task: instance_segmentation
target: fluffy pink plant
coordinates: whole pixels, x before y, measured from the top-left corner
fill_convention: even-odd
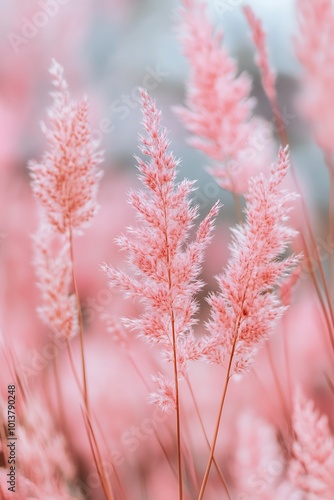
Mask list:
[[[196,207],[192,207],[189,196],[193,189],[193,183],[186,180],[177,185],[176,180],[178,162],[168,150],[167,133],[160,129],[160,115],[153,101],[145,90],[141,90],[143,123],[147,136],[141,138],[141,152],[151,159],[147,162],[137,157],[139,177],[146,189],[142,191],[131,192],[129,201],[136,211],[138,226],[129,228],[128,234],[120,237],[118,243],[121,249],[127,251],[129,264],[133,272],[132,276],[112,267],[104,266],[112,287],[117,286],[130,298],[139,300],[143,305],[144,310],[140,317],[125,320],[125,324],[151,344],[159,344],[164,358],[173,363],[174,380],[162,374],[155,375],[154,381],[158,389],[150,396],[164,411],[175,407],[177,438],[179,498],[183,498],[179,390],[179,377],[186,375],[187,361],[198,357],[197,343],[193,331],[193,327],[196,321],[194,316],[198,308],[194,298],[203,285],[199,278],[205,247],[210,243],[213,221],[218,212],[218,204],[214,206],[199,227],[194,241],[189,241],[190,231],[198,214]]]
[[[70,248],[68,241],[62,236],[56,242],[49,225],[42,223],[37,234],[35,236],[35,268],[38,281],[38,286],[41,291],[42,306],[38,307],[38,312],[41,319],[51,330],[54,335],[58,337],[63,336],[68,339],[75,336],[78,332],[78,313],[75,294],[72,291],[72,270]]]
[[[71,99],[61,66],[53,60],[50,72],[53,77],[56,90],[53,94],[54,103],[52,108],[48,110],[50,127],[43,126],[49,147],[43,156],[41,163],[29,162],[32,178],[32,188],[39,203],[41,215],[41,227],[35,238],[37,251],[36,261],[39,285],[41,289],[44,303],[40,310],[43,321],[50,327],[55,335],[69,338],[79,331],[82,377],[82,387],[78,384],[79,390],[83,398],[86,415],[91,424],[86,428],[90,440],[94,435],[94,423],[92,423],[89,403],[83,333],[82,314],[74,266],[73,234],[79,234],[97,212],[98,207],[96,199],[99,183],[102,173],[98,168],[102,160],[102,153],[96,149],[97,145],[93,140],[89,125],[87,98],[78,103]],[[92,451],[101,482],[107,498],[113,498],[110,488],[109,479],[101,469],[98,444]],[[59,247],[55,251],[53,246],[55,238]],[[71,357],[71,349],[68,343],[68,351]],[[74,367],[73,375],[77,378]]]
[[[200,491],[199,500],[203,499],[213,459],[225,400],[230,379],[235,374],[241,375],[250,368],[256,353],[270,334],[287,308],[280,303],[276,289],[282,281],[299,262],[299,256],[282,258],[296,232],[286,224],[291,207],[289,205],[296,195],[282,190],[280,185],[285,177],[290,166],[287,148],[280,150],[277,163],[273,165],[269,179],[261,175],[250,180],[248,193],[246,197],[247,206],[245,211],[246,221],[234,228],[231,249],[231,255],[224,273],[217,278],[220,291],[208,297],[212,313],[206,327],[210,334],[202,339],[202,354],[209,362],[226,365],[227,373],[209,458]]]
[[[249,6],[245,6],[244,9],[245,16],[252,31],[252,36],[257,52],[256,62],[261,72],[263,87],[271,103],[276,103],[277,96],[275,87],[276,83],[276,74],[269,62],[266,40],[266,34],[263,28],[261,21],[257,18],[252,10]]]
[[[98,186],[102,173],[97,167],[102,161],[102,153],[96,150],[96,145],[92,140],[88,120],[88,106],[87,98],[78,103],[72,100],[69,93],[67,83],[63,76],[63,68],[54,60],[50,72],[54,79],[53,83],[56,89],[53,94],[54,104],[48,111],[50,125],[48,129],[44,124],[43,129],[48,141],[49,149],[44,155],[40,163],[33,161],[29,164],[32,175],[32,187],[35,195],[40,201],[49,223],[60,233],[65,233],[70,230],[79,230],[89,222],[96,213],[98,206],[96,200]]]
[[[326,500],[332,499],[334,495],[334,438],[330,431],[327,415],[322,415],[315,409],[313,401],[307,399],[301,391],[297,391],[294,408],[293,425],[295,433],[295,439],[293,447],[293,451],[294,457],[290,465],[289,475],[292,483],[298,488],[306,493],[305,498],[310,499],[320,498]]]
[[[302,95],[300,99],[299,107],[302,113],[310,122],[316,139],[320,147],[329,155],[333,155],[334,151],[333,140],[334,122],[332,110],[334,103],[333,95],[331,90],[334,83],[334,73],[333,69],[334,53],[333,49],[334,37],[334,8],[331,0],[297,0],[297,10],[299,30],[298,36],[294,39],[296,54],[303,67],[302,88]]]
[[[99,183],[102,173],[98,167],[102,160],[102,153],[96,151],[96,145],[92,140],[87,116],[88,110],[87,100],[83,99],[80,103],[73,101],[70,96],[67,83],[63,76],[63,68],[54,60],[50,72],[53,77],[56,90],[53,94],[54,104],[48,111],[50,126],[42,126],[48,141],[49,148],[44,154],[40,164],[34,161],[29,164],[32,177],[32,189],[39,202],[41,217],[41,226],[35,238],[36,255],[35,264],[44,304],[39,310],[40,314],[56,335],[64,335],[68,338],[78,331],[78,298],[71,294],[71,286],[75,285],[74,281],[72,232],[78,232],[88,224],[98,209],[96,198]],[[58,239],[56,247],[54,245],[54,238]]]
[[[57,430],[49,412],[43,403],[38,399],[27,394],[23,398],[20,393],[22,401],[17,416],[16,437],[19,444],[19,452],[16,469],[17,481],[15,498],[22,499],[33,498],[37,500],[72,500],[81,498],[80,491],[74,492],[76,470],[69,454],[64,436]],[[2,442],[0,438],[0,456],[7,456],[6,448],[7,442]],[[9,484],[2,486],[0,476],[0,493],[2,487],[5,493]],[[2,421],[0,425],[4,425],[7,417],[5,415]],[[6,499],[14,496],[5,496]]]
[[[228,358],[228,374],[241,374],[248,369],[257,350],[267,338],[286,309],[279,301],[276,288],[280,283],[299,262],[299,256],[280,258],[297,232],[286,224],[290,209],[289,204],[297,195],[280,189],[280,185],[287,173],[289,165],[288,149],[280,149],[277,163],[271,169],[271,176],[267,179],[261,175],[251,180],[247,197],[246,222],[233,229],[233,240],[231,248],[231,256],[224,273],[218,277],[219,293],[210,295],[211,317],[206,326],[210,334],[203,342],[203,353],[208,360],[222,365]]]
[[[36,256],[35,264],[44,304],[39,311],[45,323],[49,325],[55,334],[64,335],[68,338],[78,331],[78,309],[75,303],[77,299],[70,293],[73,277],[73,254],[72,231],[79,231],[88,224],[98,209],[96,198],[99,182],[103,172],[97,169],[102,160],[102,153],[96,151],[96,145],[92,140],[88,120],[88,104],[85,98],[79,104],[71,99],[66,81],[63,76],[63,68],[54,60],[50,72],[53,77],[56,90],[52,95],[54,100],[53,107],[48,110],[50,125],[48,129],[44,124],[43,129],[48,140],[49,150],[44,153],[41,164],[34,161],[29,164],[32,177],[32,189],[40,203],[41,219],[41,226],[35,237]],[[58,238],[57,252],[52,246],[55,234]]]
[[[252,111],[256,100],[250,98],[251,86],[251,78],[245,73],[238,75],[237,65],[222,46],[223,32],[215,32],[214,27],[208,17],[205,4],[200,0],[183,0],[183,8],[181,9],[179,31],[184,53],[190,65],[190,75],[187,88],[186,108],[179,108],[177,112],[192,135],[190,142],[193,146],[203,152],[215,163],[211,171],[223,188],[240,193],[247,191],[249,177],[265,170],[271,159],[272,131],[270,125],[259,118],[252,117]]]
[[[129,202],[136,211],[138,222],[137,227],[130,227],[127,234],[118,238],[117,243],[122,250],[126,251],[132,274],[104,265],[111,286],[120,288],[127,297],[139,300],[145,306],[142,315],[138,318],[124,320],[126,326],[135,331],[149,343],[161,345],[164,359],[176,362],[179,376],[185,374],[187,361],[198,356],[196,340],[192,329],[196,321],[194,317],[198,308],[194,298],[204,284],[198,279],[206,245],[210,242],[213,220],[218,212],[218,204],[214,206],[198,228],[195,240],[189,243],[189,233],[197,216],[197,207],[192,207],[189,196],[193,190],[193,183],[186,180],[178,184],[175,183],[178,162],[169,151],[166,131],[160,129],[160,115],[154,102],[143,89],[140,94],[142,98],[143,124],[148,137],[141,137],[140,151],[151,159],[147,163],[137,157],[140,178],[146,190],[130,192]],[[162,393],[165,392],[167,400],[172,401],[171,384],[165,376],[156,376],[158,390],[156,394],[158,401],[162,401]]]

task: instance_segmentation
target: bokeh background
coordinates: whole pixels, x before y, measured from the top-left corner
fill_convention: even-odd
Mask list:
[[[88,96],[93,133],[105,151],[104,176],[99,197],[101,209],[93,225],[75,244],[76,268],[85,323],[89,381],[94,403],[110,449],[124,459],[119,465],[120,475],[126,484],[128,498],[174,499],[174,486],[151,431],[142,431],[143,438],[134,437],[133,427],[152,417],[152,410],[146,404],[150,374],[160,361],[154,353],[147,356],[145,349],[136,339],[126,340],[126,346],[115,340],[115,328],[110,329],[102,316],[107,313],[114,319],[136,311],[136,306],[125,302],[109,290],[100,266],[104,262],[121,265],[123,257],[118,253],[114,240],[134,218],[126,202],[126,190],[137,185],[134,155],[140,130],[140,115],[137,86],[147,87],[163,113],[163,123],[170,131],[169,135],[175,155],[181,158],[180,176],[198,180],[196,199],[204,215],[218,197],[224,205],[215,240],[209,251],[204,276],[207,285],[203,293],[215,288],[214,274],[220,272],[228,255],[229,227],[236,222],[231,195],[219,188],[205,170],[208,160],[200,153],[187,146],[187,132],[171,108],[183,103],[188,69],[176,36],[177,0],[58,0],[48,1],[0,0],[0,325],[4,344],[13,350],[18,367],[28,378],[31,389],[40,395],[66,437],[77,475],[85,483],[94,469],[83,427],[75,384],[72,380],[66,353],[60,359],[67,423],[62,422],[55,392],[51,357],[47,358],[48,333],[34,312],[39,303],[39,294],[35,284],[31,235],[37,228],[36,208],[29,186],[28,159],[40,159],[46,145],[39,124],[47,119],[46,109],[50,104],[51,79],[48,71],[53,57],[63,66],[73,97]],[[278,74],[278,92],[281,109],[286,119],[292,154],[312,216],[317,236],[326,242],[328,191],[328,175],[320,151],[312,140],[307,124],[301,118],[296,103],[298,99],[300,68],[294,53],[292,41],[296,33],[296,18],[293,0],[248,0],[267,30],[270,59]],[[255,112],[272,122],[273,117],[262,88],[249,32],[238,0],[224,2],[211,0],[212,16],[225,33],[224,44],[238,61],[240,71],[247,70],[253,77],[253,94],[259,99]],[[311,377],[303,367],[306,360],[320,366],[326,363],[326,357],[314,338],[319,319],[313,311],[314,301],[310,290],[297,305],[285,325],[296,324],[296,317],[302,318],[290,339],[292,348],[301,344],[300,338],[305,338],[304,351],[294,365],[301,378]],[[199,400],[204,406],[204,416],[208,426],[212,425],[220,390],[215,382],[220,375],[216,369],[203,368],[193,374]],[[234,410],[226,413],[226,421],[233,420],[237,406],[248,407],[259,389],[256,375],[236,388]],[[197,434],[194,411],[187,408],[189,422],[194,421],[191,453],[201,453],[204,444]],[[160,432],[165,445],[173,453],[172,424],[167,418]],[[260,405],[260,413],[271,420],[280,403],[273,401],[271,405]],[[322,380],[309,381],[321,403]],[[99,488],[91,486],[87,497],[95,499],[103,498]],[[275,359],[280,367],[282,346],[274,342]],[[260,361],[260,373],[268,371],[267,360]],[[161,477],[169,487],[164,495],[160,489]],[[274,382],[268,376],[266,395]],[[3,374],[2,391],[8,382]],[[203,301],[203,317],[207,309]]]

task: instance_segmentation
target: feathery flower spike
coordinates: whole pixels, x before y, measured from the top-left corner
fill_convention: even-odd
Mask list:
[[[246,219],[245,223],[233,229],[233,239],[231,247],[231,255],[224,273],[218,277],[220,292],[210,296],[211,316],[206,327],[211,335],[203,339],[203,353],[209,361],[221,364],[229,357],[233,358],[230,374],[236,373],[240,374],[248,369],[257,350],[268,337],[279,319],[287,308],[279,303],[276,289],[282,281],[299,262],[300,256],[293,256],[283,259],[278,258],[283,255],[296,232],[286,225],[290,209],[289,204],[297,195],[280,190],[280,185],[287,173],[289,162],[287,149],[280,149],[277,164],[273,166],[270,178],[266,180],[262,175],[251,180],[247,197]]]
[[[333,111],[334,100],[332,90],[334,83],[333,54],[334,32],[334,9],[332,0],[297,0],[297,10],[299,30],[298,36],[294,39],[296,54],[303,67],[304,73],[302,79],[302,94],[299,100],[299,107],[304,117],[311,123],[315,139],[327,155],[333,156],[334,152],[333,139],[334,124]]]
[[[206,11],[206,6],[203,2],[195,0],[183,0],[183,6],[180,12],[179,35],[185,55],[190,65],[190,75],[187,87],[186,108],[177,108],[178,114],[192,135],[190,141],[191,145],[203,152],[213,161],[212,173],[223,188],[238,193],[243,193],[247,190],[249,178],[266,169],[271,160],[272,133],[271,126],[260,118],[252,118],[252,111],[256,100],[250,98],[251,86],[251,78],[245,73],[238,75],[237,64],[228,54],[222,46],[223,33],[215,31]]]
[[[142,314],[139,318],[125,320],[125,324],[134,330],[150,344],[159,344],[162,348],[164,359],[174,362],[175,353],[179,376],[185,373],[187,359],[196,359],[198,355],[193,329],[197,307],[194,297],[204,284],[198,279],[205,249],[211,238],[213,220],[218,212],[218,205],[215,205],[199,227],[194,241],[189,242],[189,233],[197,216],[197,209],[191,206],[189,196],[193,190],[193,183],[185,180],[179,184],[175,183],[178,163],[169,151],[166,131],[160,129],[160,115],[153,101],[145,91],[141,89],[143,122],[147,137],[141,137],[140,151],[151,159],[147,163],[137,157],[140,178],[146,189],[130,193],[129,202],[136,211],[138,226],[129,228],[128,234],[120,237],[117,242],[121,249],[127,252],[129,263],[133,271],[132,276],[108,266],[104,266],[109,278],[111,287],[118,286],[128,297],[137,299],[144,305]],[[162,402],[162,390],[165,386],[166,401],[172,401],[170,386],[165,378],[154,378],[158,384],[157,400]]]
[[[78,103],[70,99],[67,83],[63,76],[63,68],[54,60],[49,73],[54,77],[53,83],[56,90],[52,93],[53,105],[48,111],[49,121],[49,129],[43,123],[43,129],[49,145],[49,150],[45,152],[40,163],[33,161],[29,164],[32,177],[32,187],[35,195],[40,201],[49,222],[59,233],[64,233],[70,229],[78,231],[87,224],[95,214],[98,208],[96,197],[99,183],[102,173],[97,167],[102,162],[103,156],[101,152],[96,150],[96,145],[92,140],[88,120],[88,103],[86,98]]]
[[[34,238],[34,244],[35,256],[34,263],[38,281],[37,284],[41,291],[42,299],[42,305],[38,309],[39,316],[42,320],[51,330],[54,336],[70,339],[77,334],[79,329],[78,320],[78,314],[75,295],[71,293],[72,279],[72,269],[69,244],[63,237],[60,237],[58,242],[55,241],[49,225],[42,222],[38,231]]]
[[[177,442],[179,499],[183,498],[180,407],[179,398],[179,378],[186,373],[188,359],[198,359],[199,353],[193,331],[197,306],[194,297],[204,284],[198,279],[205,249],[210,240],[213,227],[213,220],[218,212],[218,204],[214,206],[199,227],[194,241],[189,242],[189,235],[197,215],[197,209],[191,206],[189,196],[193,189],[193,183],[185,180],[179,184],[175,183],[178,163],[169,151],[166,131],[160,128],[160,115],[154,102],[145,90],[141,90],[143,121],[146,137],[141,137],[141,153],[151,159],[146,162],[137,157],[140,178],[146,190],[130,193],[130,203],[136,211],[138,225],[128,229],[128,234],[119,238],[118,243],[121,249],[127,251],[129,264],[133,271],[133,276],[129,276],[124,272],[105,266],[111,286],[117,286],[129,297],[138,299],[143,305],[143,313],[139,318],[125,320],[125,324],[131,329],[135,330],[151,344],[161,344],[163,357],[173,363],[174,381],[161,374],[154,376],[153,380],[156,386],[155,392],[151,394],[151,401],[159,405],[162,410],[167,411],[171,408],[176,409],[176,428]]]
[[[276,74],[269,62],[269,58],[266,43],[266,34],[263,28],[261,21],[257,18],[252,10],[249,6],[245,6],[243,10],[249,25],[252,31],[252,36],[257,52],[256,62],[261,72],[263,86],[268,98],[272,103],[276,103],[277,99],[275,84],[276,86]]]
[[[333,498],[334,490],[334,438],[330,432],[327,416],[321,416],[314,406],[313,401],[309,400],[299,390],[296,395],[294,409],[293,423],[295,434],[295,438],[293,449],[294,458],[290,464],[289,473],[291,482],[297,487],[309,494],[308,498],[320,498],[324,500],[329,500]]]

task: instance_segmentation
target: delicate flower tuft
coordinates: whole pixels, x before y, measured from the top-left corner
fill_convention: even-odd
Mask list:
[[[294,458],[290,466],[289,473],[290,479],[293,484],[310,495],[306,498],[320,498],[324,500],[329,500],[333,498],[334,484],[334,438],[330,431],[327,416],[320,416],[319,412],[315,409],[313,401],[307,400],[300,390],[296,395],[294,409],[293,423],[295,434],[295,438],[293,449]]]
[[[160,113],[146,91],[142,90],[143,125],[147,135],[140,138],[140,151],[150,159],[146,162],[137,157],[140,179],[144,186],[144,190],[130,192],[129,200],[136,213],[138,225],[128,228],[127,234],[118,238],[117,243],[127,254],[132,275],[108,266],[103,266],[109,278],[110,285],[119,287],[128,298],[136,299],[143,304],[143,312],[140,317],[125,320],[126,326],[135,331],[150,344],[160,344],[164,358],[177,364],[178,373],[182,375],[186,370],[187,361],[198,357],[193,329],[197,307],[195,296],[204,285],[199,279],[205,249],[210,241],[213,227],[213,222],[218,212],[218,203],[213,207],[208,215],[199,226],[194,241],[189,240],[190,232],[197,217],[197,209],[191,206],[190,194],[193,190],[193,183],[186,180],[176,185],[176,178],[178,162],[168,148],[166,131],[160,129]]]
[[[300,258],[296,256],[281,258],[296,232],[286,224],[290,210],[289,203],[296,198],[294,194],[284,192],[280,187],[289,167],[288,151],[281,148],[277,163],[273,166],[270,178],[266,180],[262,175],[251,180],[247,197],[246,222],[233,229],[233,238],[230,257],[225,272],[217,278],[220,292],[210,296],[208,300],[211,307],[211,317],[207,324],[210,335],[203,339],[203,354],[211,362],[222,364],[228,358],[232,360],[229,373],[242,373],[248,369],[257,350],[266,339],[287,308],[279,303],[276,289],[282,281],[299,262]]]
[[[102,161],[103,157],[101,152],[96,150],[96,146],[93,142],[88,122],[88,101],[84,99],[78,103],[71,100],[66,82],[63,76],[63,69],[57,62],[53,61],[50,71],[56,91],[52,92],[53,106],[48,110],[49,126],[42,125],[50,148],[44,153],[41,162],[31,161],[29,165],[32,178],[32,188],[36,197],[40,202],[47,216],[48,221],[59,233],[64,233],[70,229],[78,231],[88,224],[98,209],[96,198],[99,182],[103,172],[98,170],[98,166]]]
[[[206,6],[202,1],[192,0],[183,0],[183,7],[180,11],[179,36],[183,46],[183,50],[190,66],[190,75],[187,87],[186,107],[176,109],[178,114],[192,135],[190,143],[209,157],[213,162],[211,172],[223,188],[234,192],[243,193],[247,190],[249,178],[264,170],[271,160],[272,134],[271,125],[259,118],[252,118],[252,111],[256,100],[250,98],[251,88],[251,78],[245,73],[238,75],[237,63],[228,54],[222,46],[223,35],[220,31],[216,33],[206,10]]]
[[[61,235],[56,242],[49,225],[42,222],[38,231],[34,238],[34,243],[35,257],[34,261],[37,278],[37,284],[41,291],[42,297],[42,305],[37,310],[42,321],[50,328],[55,336],[69,339],[75,336],[78,332],[79,327],[78,322],[78,314],[75,296],[72,290],[72,268],[69,243]]]
[[[41,401],[27,393],[28,397],[21,399],[20,405],[16,405],[16,438],[20,445],[20,460],[16,462],[16,481],[14,497],[19,499],[54,500],[81,500],[82,496],[75,484],[76,480],[76,469],[68,451],[68,447],[64,436],[57,430],[49,412]],[[11,499],[13,494],[10,490],[10,496],[2,496],[1,473],[4,469],[0,468],[0,498]],[[0,425],[4,428],[5,421],[9,417],[2,414],[0,418]],[[0,457],[2,454],[3,436],[1,432],[0,439]],[[8,440],[6,440],[4,447],[8,446]],[[6,483],[6,492],[9,485]]]
[[[159,406],[161,410],[167,413],[173,409],[174,411],[176,407],[175,391],[173,383],[165,377],[167,376],[160,373],[156,376],[152,376],[152,380],[156,388],[155,392],[150,394],[150,402]]]
[[[332,111],[334,103],[332,90],[334,83],[333,56],[334,30],[334,9],[332,0],[297,0],[297,11],[299,32],[295,39],[295,49],[298,58],[303,67],[302,86],[302,94],[299,100],[299,108],[304,117],[310,121],[316,141],[327,155],[333,156],[334,152],[333,141],[334,120]]]
[[[274,70],[269,63],[269,58],[266,43],[266,34],[263,28],[261,21],[257,18],[252,10],[249,6],[244,6],[244,13],[252,32],[252,37],[257,50],[256,62],[262,74],[262,81],[264,89],[269,100],[273,103],[277,102],[276,87],[275,89],[276,81],[276,75]]]

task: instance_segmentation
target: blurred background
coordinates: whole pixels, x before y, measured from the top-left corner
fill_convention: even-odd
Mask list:
[[[80,297],[83,305],[89,358],[88,367],[91,386],[96,388],[94,402],[103,408],[102,423],[113,447],[119,451],[121,434],[150,412],[143,403],[147,397],[147,387],[138,383],[138,375],[127,353],[120,354],[100,315],[106,312],[118,317],[136,309],[110,292],[100,266],[104,262],[121,263],[123,258],[117,251],[114,240],[132,220],[133,215],[126,203],[126,191],[137,184],[134,155],[137,151],[137,137],[141,130],[137,86],[146,87],[155,98],[163,114],[163,123],[170,131],[169,136],[175,156],[182,158],[180,176],[200,181],[196,199],[204,215],[218,197],[224,204],[216,239],[210,251],[204,274],[208,285],[204,292],[215,287],[213,275],[220,272],[228,255],[229,227],[236,222],[231,195],[219,188],[205,170],[208,160],[200,153],[187,146],[187,132],[171,108],[183,104],[188,70],[175,30],[178,0],[0,0],[0,279],[0,325],[5,343],[14,349],[21,369],[25,371],[58,417],[58,410],[53,396],[55,389],[49,364],[41,354],[47,342],[47,333],[35,313],[40,297],[35,285],[31,236],[37,225],[36,207],[30,191],[27,164],[29,159],[40,159],[46,146],[39,122],[47,120],[46,109],[50,104],[51,79],[48,72],[53,57],[63,66],[73,97],[89,96],[92,133],[106,153],[105,174],[99,198],[101,209],[91,228],[75,244]],[[293,50],[292,40],[296,32],[296,18],[293,0],[248,0],[249,4],[262,20],[268,35],[268,47],[271,61],[278,74],[278,93],[281,111],[285,117],[292,153],[318,235],[326,241],[328,178],[321,152],[311,139],[307,124],[300,118],[296,101],[298,94],[300,68]],[[224,45],[238,61],[240,71],[246,70],[253,78],[253,94],[258,100],[255,112],[272,122],[272,114],[262,89],[258,70],[254,64],[254,49],[239,0],[211,0],[210,7],[213,19],[225,32]],[[80,477],[86,477],[93,467],[87,442],[82,436],[79,405],[69,409],[71,417],[65,429]],[[124,456],[130,455],[123,473],[125,478],[134,477],[133,492],[149,484],[152,492],[158,487],[156,475],[150,476],[150,466],[146,467],[143,447],[135,456],[123,440]],[[303,333],[309,332],[306,359],[315,351],[312,326],[318,322],[311,314],[313,303],[311,297],[298,306],[303,320]],[[213,417],[215,404],[207,401],[206,384],[211,384],[217,374],[214,369],[210,374],[194,373],[201,388],[199,398],[207,403],[206,412],[209,424]],[[147,380],[157,359],[154,354],[139,365]],[[68,381],[64,386],[65,400],[74,398],[75,385]],[[61,361],[64,378],[71,379],[66,359]],[[136,359],[143,348],[132,339]],[[250,404],[253,385],[244,404]],[[235,394],[244,394],[244,386],[239,386]],[[134,473],[142,463],[140,479]],[[90,498],[100,498],[96,488]],[[164,441],[172,447],[169,434]],[[291,340],[298,346],[298,334]],[[163,468],[161,477],[169,478]]]

